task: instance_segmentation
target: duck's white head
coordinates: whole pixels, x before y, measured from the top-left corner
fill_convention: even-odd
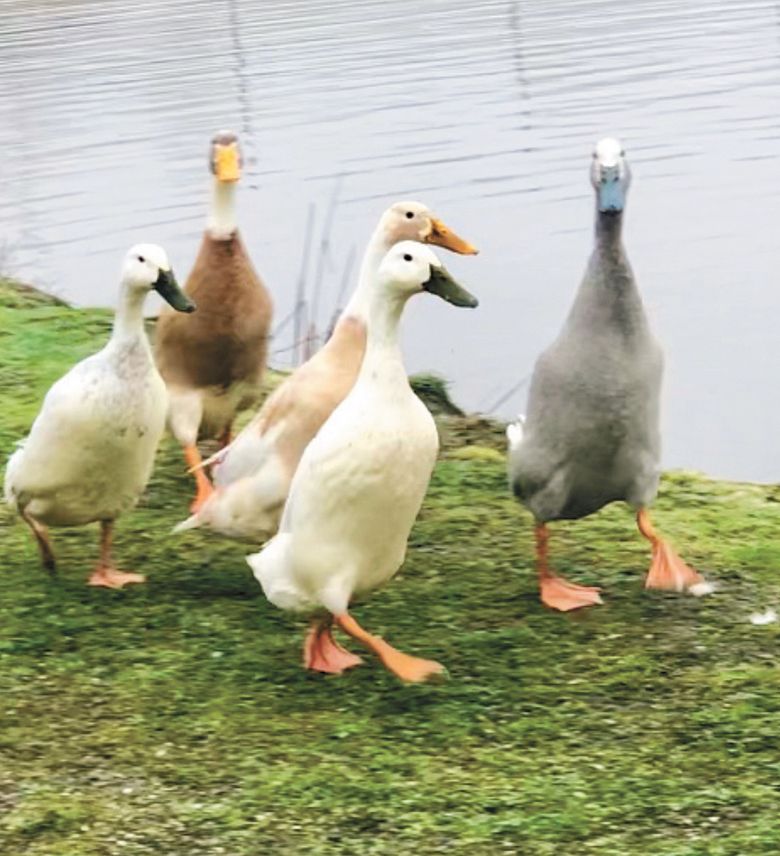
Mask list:
[[[478,250],[451,230],[422,203],[413,201],[403,201],[392,204],[383,214],[379,226],[383,233],[387,247],[400,241],[409,240],[437,245],[460,254],[477,254]]]
[[[431,249],[421,243],[414,241],[403,241],[393,246],[381,262],[378,273],[381,286],[393,292],[406,296],[425,291],[438,296],[456,306],[474,308],[479,302],[451,276]]]
[[[243,162],[241,151],[237,136],[233,131],[223,130],[215,134],[211,141],[209,157],[209,166],[217,181],[224,183],[235,183],[240,179]]]
[[[122,284],[132,292],[140,292],[145,293],[154,289],[175,309],[188,313],[194,311],[196,307],[181,290],[174,276],[166,253],[162,247],[154,244],[136,244],[126,254],[122,269]]]
[[[618,214],[624,209],[631,176],[629,167],[625,157],[625,153],[619,140],[610,137],[606,137],[599,141],[594,150],[591,168],[591,182],[597,194],[597,206],[600,213]]]

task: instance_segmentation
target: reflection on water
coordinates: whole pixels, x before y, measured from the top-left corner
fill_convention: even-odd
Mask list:
[[[592,206],[587,174],[591,145],[603,133],[620,134],[635,171],[626,232],[628,249],[658,335],[666,346],[665,463],[739,478],[780,479],[780,116],[780,17],[776,2],[712,0],[546,0],[427,0],[292,0],[258,3],[247,0],[102,0],[0,0],[0,234],[7,267],[81,304],[112,304],[119,258],[131,242],[148,239],[164,244],[182,276],[194,258],[208,194],[207,141],[214,130],[227,125],[241,132],[248,168],[241,195],[241,225],[258,268],[274,293],[278,321],[291,311],[312,204],[315,236],[306,279],[319,283],[318,325],[324,328],[375,220],[389,201],[419,197],[483,250],[477,259],[447,257],[447,265],[480,294],[480,310],[462,314],[422,297],[409,308],[405,332],[409,368],[439,370],[454,380],[455,396],[467,406],[512,415],[523,407],[526,391],[521,381],[562,322],[590,250]],[[275,341],[280,363],[290,354],[291,325]]]

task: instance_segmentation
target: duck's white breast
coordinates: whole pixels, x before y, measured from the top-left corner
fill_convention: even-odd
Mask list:
[[[337,409],[306,450],[294,478],[280,531],[289,532],[289,567],[296,586],[312,600],[333,611],[346,606],[352,593],[367,590],[382,584],[394,574],[404,559],[408,535],[421,505],[436,458],[439,440],[432,417],[425,407],[407,387],[388,400],[387,392],[368,385],[356,389]]]
[[[135,503],[150,476],[156,449],[163,432],[167,400],[164,383],[154,367],[146,342],[136,341],[119,347],[113,342],[97,354],[81,362],[51,388],[27,439],[7,475],[10,490],[20,504],[39,520],[54,525],[74,525],[100,519],[112,519]]]

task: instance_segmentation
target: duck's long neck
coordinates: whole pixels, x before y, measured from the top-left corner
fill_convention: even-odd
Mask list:
[[[608,328],[617,328],[624,332],[631,332],[645,325],[642,303],[622,242],[622,229],[623,213],[605,213],[596,211],[595,243],[585,276],[571,310],[568,323],[587,330],[602,330]]]
[[[583,285],[587,292],[594,289],[601,291],[605,289],[618,297],[629,295],[636,290],[633,281],[633,276],[622,241],[623,212],[603,213],[596,208],[594,249],[591,256],[586,279]]]
[[[367,303],[367,346],[360,373],[360,379],[385,384],[401,380],[405,386],[408,384],[399,341],[399,322],[407,299],[405,295],[388,293],[374,286],[373,293]]]
[[[595,231],[595,250],[605,261],[620,262],[625,262],[625,253],[623,248],[622,239],[623,212],[615,213],[604,213],[597,209]]]
[[[131,342],[140,338],[146,339],[143,320],[143,306],[147,292],[142,289],[131,289],[123,283],[120,294],[120,300],[115,313],[112,336],[113,341],[121,343]]]
[[[369,315],[373,286],[373,281],[380,263],[390,248],[383,228],[380,224],[372,236],[364,254],[360,269],[358,284],[343,312],[344,316],[351,315],[365,321]]]
[[[217,239],[225,239],[231,236],[237,228],[236,219],[236,182],[225,182],[214,178],[212,188],[212,194],[207,227],[211,236]]]

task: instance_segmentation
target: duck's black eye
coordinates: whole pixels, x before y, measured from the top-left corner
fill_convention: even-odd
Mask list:
[[[139,255],[137,258],[139,262],[143,263],[145,262],[145,258],[144,257]]]
[[[404,254],[404,260],[408,262],[411,262],[413,258],[411,254]]]
[[[411,219],[414,217],[414,213],[411,211],[407,211],[405,217],[406,215],[407,219]]]

